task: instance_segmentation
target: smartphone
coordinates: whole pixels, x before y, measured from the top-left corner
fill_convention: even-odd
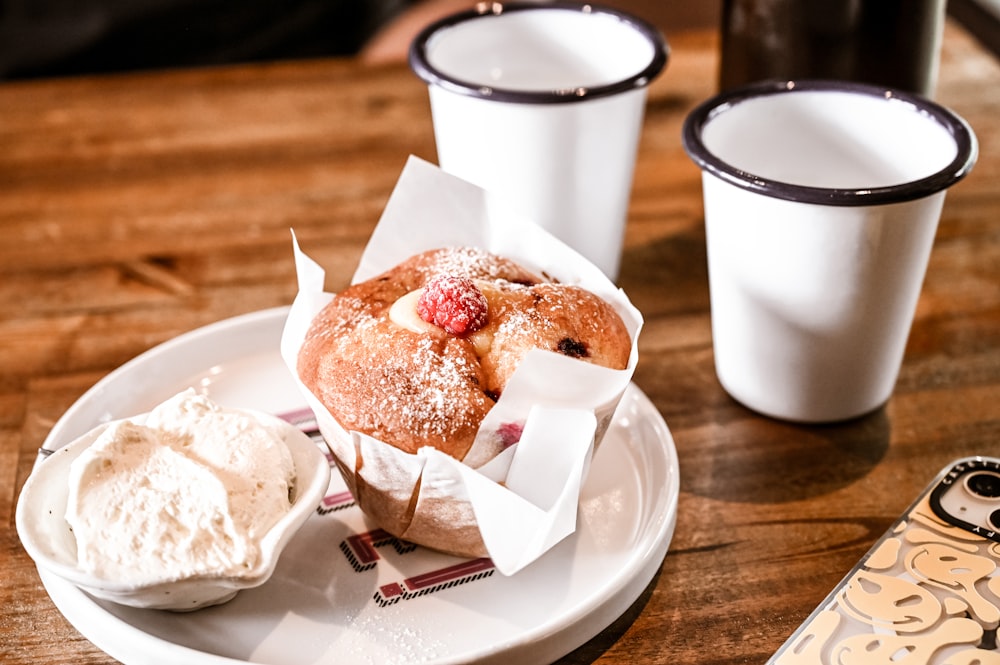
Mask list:
[[[771,665],[918,665],[1000,665],[997,637],[1000,613],[1000,458],[970,457],[949,464],[768,661]]]

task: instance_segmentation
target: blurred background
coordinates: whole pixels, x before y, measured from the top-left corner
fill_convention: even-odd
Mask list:
[[[0,0],[0,79],[16,79],[327,56],[357,54],[372,63],[403,60],[410,40],[419,28],[438,17],[476,4],[469,0]],[[604,0],[601,4],[627,10],[655,24],[667,35],[693,28],[719,25],[724,0],[671,1],[661,0]],[[1000,54],[1000,0],[948,0],[948,12],[987,47]],[[803,0],[739,0],[764,12],[766,7]],[[805,0],[812,2],[861,3],[865,0]]]
[[[419,28],[435,18],[475,5],[471,0],[0,0],[0,78],[11,79],[203,65],[362,53],[370,62],[404,59],[409,41]],[[654,0],[612,0],[603,4],[628,10],[669,31],[716,23],[721,1],[665,2]]]

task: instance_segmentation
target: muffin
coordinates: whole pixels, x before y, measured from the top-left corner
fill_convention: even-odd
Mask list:
[[[608,302],[581,287],[556,283],[528,270],[513,261],[476,248],[441,248],[418,254],[374,278],[353,285],[336,295],[314,319],[297,356],[298,377],[345,430],[364,433],[410,454],[428,445],[460,461],[466,458],[484,418],[503,393],[510,378],[530,349],[542,349],[612,369],[627,368],[632,342],[622,318]],[[499,436],[499,448],[516,442],[519,433],[514,425]]]

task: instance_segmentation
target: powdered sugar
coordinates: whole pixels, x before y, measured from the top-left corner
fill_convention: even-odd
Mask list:
[[[477,369],[473,367],[466,356],[441,352],[434,339],[426,338],[420,341],[414,358],[416,373],[384,375],[380,383],[388,389],[380,409],[393,409],[398,415],[405,430],[420,438],[445,437],[454,429],[457,421],[464,421],[471,426],[479,424],[471,422],[468,415],[467,399],[461,399],[468,389],[470,376],[475,376]]]
[[[507,278],[511,271],[511,262],[477,247],[448,247],[438,251],[435,255],[433,263],[424,271],[428,279],[437,274],[461,275],[470,278],[474,278],[494,280]]]

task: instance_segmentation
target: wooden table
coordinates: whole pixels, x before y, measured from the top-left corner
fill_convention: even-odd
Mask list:
[[[346,284],[408,154],[435,158],[425,89],[405,67],[365,69],[347,59],[0,85],[0,581],[0,661],[102,663],[110,659],[71,628],[49,600],[12,526],[15,503],[44,437],[63,412],[103,375],[143,351],[188,330],[238,314],[289,303],[296,292],[288,230],[327,268],[330,288]],[[982,153],[973,174],[949,193],[896,392],[885,408],[856,422],[806,428],[759,417],[728,398],[714,377],[699,173],[680,148],[679,131],[684,114],[714,90],[717,42],[712,32],[672,35],[673,54],[667,72],[652,86],[634,190],[621,283],[647,318],[635,381],[652,399],[673,431],[680,460],[681,494],[676,532],[660,573],[632,608],[615,624],[565,659],[566,663],[759,663],[774,650],[940,468],[956,456],[1000,452],[1000,65],[952,24],[945,36],[938,99],[966,117],[978,132]]]

